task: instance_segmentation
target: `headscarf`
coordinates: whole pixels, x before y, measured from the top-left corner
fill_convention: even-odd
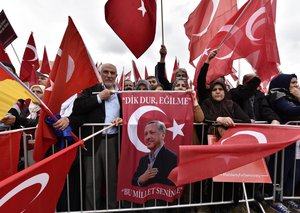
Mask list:
[[[289,91],[290,83],[292,78],[296,78],[298,77],[294,74],[281,74],[277,75],[274,79],[272,79],[269,86],[269,90],[276,88],[283,88],[287,90],[288,91]]]
[[[33,101],[31,101],[28,108],[30,114],[26,117],[29,119],[36,119],[41,108],[40,107],[38,104],[33,103]],[[29,89],[33,90],[32,89],[37,87],[41,89],[44,94],[45,88],[45,86],[41,85],[34,85]]]
[[[148,90],[150,90],[150,83],[146,80],[139,80],[136,84],[135,89],[137,90],[140,85],[145,85]]]
[[[233,101],[228,99],[227,96],[227,92],[228,94],[224,80],[220,79],[217,79],[210,84],[210,95],[207,101],[207,105],[209,106],[209,114],[213,115],[217,115],[222,117],[226,116],[233,117]],[[221,85],[224,90],[225,95],[223,100],[221,101],[217,101],[212,98],[212,91],[215,86],[216,85]]]
[[[176,86],[176,85],[180,79],[181,80],[185,82],[184,83],[187,89],[189,88],[188,82],[186,78],[180,77],[178,78],[176,78],[172,85],[172,90],[174,90]]]
[[[185,68],[179,68],[175,70],[175,78],[177,75],[177,73],[182,72],[186,74],[186,76],[188,76],[187,71]]]

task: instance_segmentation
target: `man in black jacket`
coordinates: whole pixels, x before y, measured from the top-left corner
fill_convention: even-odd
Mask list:
[[[108,188],[106,200],[108,201],[108,208],[117,208],[117,199],[116,195],[117,187],[117,175],[118,153],[118,127],[112,127],[84,143],[88,151],[83,153],[83,164],[85,188],[84,206],[86,210],[100,209],[100,208],[104,207],[105,199],[101,199],[101,195],[105,188],[105,184],[108,184]],[[115,91],[118,91],[115,85],[115,81],[117,76],[117,68],[112,64],[103,64],[100,69],[100,73],[103,83],[95,85],[83,91],[75,101],[74,104],[73,111],[70,117],[70,121],[80,118],[79,126],[85,123],[111,123],[118,124],[122,122],[121,115],[121,100]],[[102,126],[96,126],[93,128],[89,126],[82,126],[82,138],[90,135],[94,132],[98,131],[104,127]],[[94,206],[94,196],[93,189],[95,189],[96,202],[96,206]],[[95,176],[95,180],[93,180],[93,173]]]
[[[177,157],[175,153],[168,149],[164,145],[164,140],[166,132],[166,128],[164,124],[160,121],[150,121],[146,126],[144,132],[144,138],[145,144],[150,151],[150,153],[145,156],[141,158],[137,169],[134,175],[132,180],[132,184],[138,186],[146,186],[157,183],[168,185],[174,185],[174,183],[167,178],[172,169],[176,167],[177,163]]]

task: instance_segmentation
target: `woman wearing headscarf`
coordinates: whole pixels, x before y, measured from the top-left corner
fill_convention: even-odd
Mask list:
[[[201,108],[198,103],[195,91],[191,89],[192,84],[192,82],[190,86],[186,78],[179,77],[178,79],[177,77],[173,83],[172,88],[173,91],[186,91],[186,92],[191,94],[193,99],[194,113],[194,122],[197,123],[202,123],[204,120],[204,114]],[[193,132],[192,144],[195,145],[200,145],[199,139],[195,130],[195,128]]]
[[[184,91],[187,93],[191,94],[193,100],[194,116],[194,123],[202,123],[204,120],[204,114],[197,100],[196,94],[194,90],[192,88],[192,81],[189,86],[187,79],[182,77],[177,77],[179,78],[176,78],[172,85],[172,90],[175,91]],[[196,182],[189,187],[186,187],[183,194],[183,198],[184,202],[188,203],[190,198],[189,195],[190,194],[192,195],[191,199],[193,200],[197,200],[199,196],[199,191],[200,185],[199,188]],[[199,126],[194,126],[193,130],[192,141],[192,145],[200,145],[200,141],[198,136],[197,133],[197,127]]]
[[[271,106],[280,118],[282,123],[284,124],[290,121],[300,121],[300,89],[298,83],[296,74],[280,74],[270,81],[268,99]],[[283,189],[283,196],[291,196],[293,188],[293,174],[294,170],[295,154],[296,144],[293,144],[284,149],[284,164]],[[283,203],[287,207],[295,209],[296,211],[300,211],[300,205],[295,203],[293,200],[288,200]],[[270,174],[274,174],[274,163],[275,157],[273,154],[270,159],[269,165]],[[277,155],[279,156],[277,167],[277,180],[280,181],[281,180],[280,176],[281,162],[281,155]],[[282,203],[279,202],[279,198],[277,195],[276,202],[271,206],[275,209],[281,208],[285,208]],[[300,181],[296,179],[295,184]],[[299,171],[299,163],[297,163],[298,169]],[[299,143],[296,145],[299,146]]]
[[[236,123],[251,123],[251,121],[247,114],[240,108],[238,104],[231,100],[227,99],[227,92],[225,82],[221,79],[217,79],[211,83],[210,88],[210,93],[208,98],[203,102],[201,106],[203,110],[205,116],[205,120],[209,122],[216,122],[221,125],[216,129],[215,133],[218,139],[222,136],[224,132],[229,126],[233,126]],[[214,133],[214,127],[209,127],[209,133]]]
[[[201,106],[203,110],[205,116],[205,120],[210,123],[217,123],[216,127],[213,125],[209,126],[208,133],[209,134],[215,135],[218,140],[221,137],[229,126],[233,126],[237,123],[251,123],[251,121],[247,114],[240,108],[238,104],[231,100],[227,98],[227,91],[225,83],[223,79],[219,78],[210,84],[209,93],[209,97],[202,102]],[[214,183],[213,185],[214,201],[222,201],[222,189],[225,192],[224,197],[225,200],[231,200],[233,195],[232,193],[233,191],[232,187],[234,187],[234,195],[235,204],[237,204],[238,198],[238,185],[234,185],[231,183],[225,183],[223,186],[222,183]],[[216,205],[211,207],[212,212],[229,212],[230,205]],[[208,181],[208,188],[213,186],[209,186],[210,182]],[[208,191],[206,196],[210,196]]]

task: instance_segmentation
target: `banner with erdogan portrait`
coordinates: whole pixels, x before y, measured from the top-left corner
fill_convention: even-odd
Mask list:
[[[175,92],[125,92],[122,93],[123,119],[122,144],[118,175],[118,200],[125,200],[137,203],[143,203],[148,200],[157,199],[163,200],[170,202],[181,196],[183,190],[183,186],[176,187],[174,183],[168,179],[169,172],[177,166],[178,158],[179,145],[186,145],[191,144],[192,138],[194,112],[192,98],[190,94]]]

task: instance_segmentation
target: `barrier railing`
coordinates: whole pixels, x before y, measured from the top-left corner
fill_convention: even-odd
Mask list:
[[[210,179],[187,185],[184,194],[173,203],[166,203],[163,205],[157,201],[155,201],[153,206],[148,206],[145,204],[137,204],[124,201],[119,201],[117,207],[113,209],[108,209],[108,199],[105,200],[105,205],[98,209],[97,210],[96,195],[96,191],[95,187],[96,183],[95,172],[95,159],[94,150],[96,141],[92,137],[93,169],[93,200],[94,212],[106,212],[121,211],[119,212],[146,210],[165,209],[201,207],[221,205],[234,203],[237,199],[240,202],[245,202],[245,197],[241,193],[242,188],[241,188],[239,183],[218,183],[214,182]],[[83,212],[87,211],[84,204],[85,191],[84,182],[83,157],[85,150],[79,148],[78,156],[66,180],[65,188],[59,201],[60,205],[56,208],[58,212],[70,211],[79,211]],[[292,195],[286,197],[283,193],[284,186],[282,181],[284,174],[284,164],[281,163],[280,183],[276,185],[278,169],[277,171],[278,157],[281,156],[281,162],[284,162],[284,152],[276,153],[274,164],[274,173],[269,175],[274,177],[272,188],[272,193],[264,197],[265,200],[274,200],[276,194],[279,194],[281,199],[295,199],[300,200],[300,196],[296,194],[296,159],[295,157],[292,187],[293,188]],[[248,201],[254,201],[257,192],[264,195],[266,191],[267,184],[246,184]],[[207,144],[207,124],[194,124],[198,129],[198,134],[201,144]],[[28,157],[28,151],[27,147],[28,139],[32,140],[32,135],[24,133],[23,138],[24,159],[25,167],[29,166]],[[109,126],[109,124],[102,124],[94,123],[92,124],[86,124],[81,128],[79,130],[79,139],[82,135],[82,128],[91,128],[92,132],[95,132],[95,127],[102,126]],[[109,197],[108,184],[110,180],[108,174],[105,178],[105,192],[101,195],[105,198]],[[118,156],[120,156],[121,136],[122,135],[118,134]],[[299,125],[300,122],[290,122],[291,125]],[[107,170],[107,163],[109,159],[108,154],[107,156],[105,168]],[[53,152],[57,151],[53,146]],[[106,138],[106,145],[109,138]],[[107,153],[107,144],[105,152]]]

